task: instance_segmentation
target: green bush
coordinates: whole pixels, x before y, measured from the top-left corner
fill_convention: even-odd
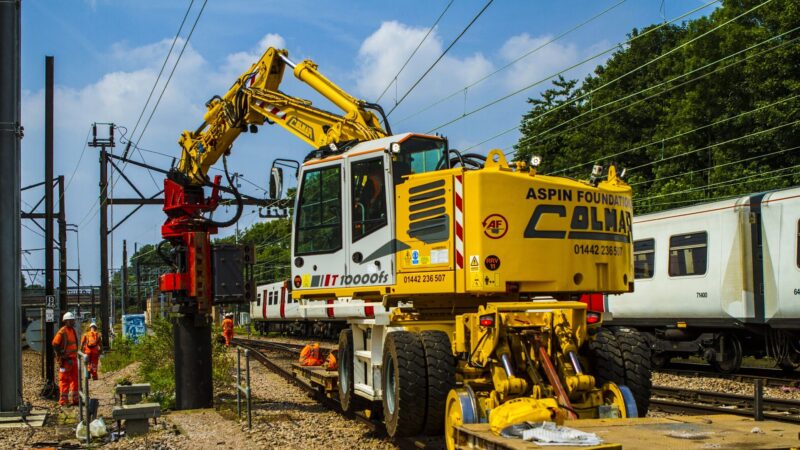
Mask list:
[[[103,355],[102,363],[100,368],[102,372],[112,372],[122,369],[134,361],[134,343],[128,339],[121,336],[114,340],[111,350]]]
[[[103,372],[117,371],[135,361],[142,362],[138,372],[144,381],[151,384],[151,400],[160,403],[163,409],[171,409],[175,408],[174,357],[174,346],[172,324],[168,319],[155,319],[150,325],[147,334],[140,337],[137,343],[124,338],[118,338],[114,343],[113,351],[104,356],[102,367]],[[235,362],[226,349],[216,338],[221,333],[216,327],[212,332],[212,361],[213,367],[212,378],[215,391],[221,391],[229,389],[234,380],[232,374]]]

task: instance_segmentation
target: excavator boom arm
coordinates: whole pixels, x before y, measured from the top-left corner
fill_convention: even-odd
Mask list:
[[[216,96],[209,100],[202,125],[194,131],[185,130],[178,141],[182,148],[182,155],[178,170],[195,184],[203,183],[210,168],[222,155],[227,153],[241,132],[265,122],[279,125],[313,147],[318,148],[334,143],[356,140],[373,140],[387,135],[376,116],[365,108],[380,108],[351,96],[317,71],[317,65],[307,60],[297,65],[289,60],[287,51],[269,47],[256,63],[240,76],[224,96]],[[278,90],[287,64],[291,67],[295,76],[310,86],[346,113],[339,115],[314,107],[310,101],[290,96]]]

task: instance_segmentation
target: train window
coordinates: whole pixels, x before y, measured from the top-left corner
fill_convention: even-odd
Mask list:
[[[654,254],[654,239],[645,239],[645,240],[634,241],[634,275],[635,279],[645,279],[652,278],[654,274],[654,263],[655,259]]]
[[[679,276],[702,275],[706,273],[707,267],[707,232],[699,232],[695,233],[672,236],[670,238],[669,265],[669,276]]]
[[[298,203],[296,243],[295,247],[297,255],[306,255],[332,252],[342,248],[341,227],[341,167],[337,165],[315,170],[306,171],[303,175],[301,191]]]
[[[261,305],[262,298],[262,294],[260,291],[257,295],[257,306],[260,307]]]
[[[352,242],[357,241],[363,237],[381,228],[387,224],[385,184],[385,177],[383,165],[383,157],[351,163],[352,183],[352,194],[351,198],[353,218],[352,223]]]

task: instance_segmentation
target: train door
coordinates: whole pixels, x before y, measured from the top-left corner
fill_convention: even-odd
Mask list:
[[[393,267],[395,250],[394,227],[389,225],[393,223],[393,187],[390,170],[391,164],[388,154],[381,152],[372,152],[347,158],[347,183],[346,208],[350,212],[351,220],[345,227],[346,240],[349,246],[348,262],[349,266],[348,274],[343,281],[343,286],[380,286],[393,284],[395,268]]]
[[[315,164],[303,168],[299,193],[294,214],[294,237],[292,247],[292,283],[295,290],[316,290],[339,286],[347,271],[348,251],[343,235],[343,225],[348,218],[342,207],[344,186],[342,158],[327,162]]]

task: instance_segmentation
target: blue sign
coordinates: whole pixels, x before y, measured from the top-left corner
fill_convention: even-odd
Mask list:
[[[124,337],[135,342],[146,333],[145,316],[144,314],[129,314],[122,316],[122,332]]]

